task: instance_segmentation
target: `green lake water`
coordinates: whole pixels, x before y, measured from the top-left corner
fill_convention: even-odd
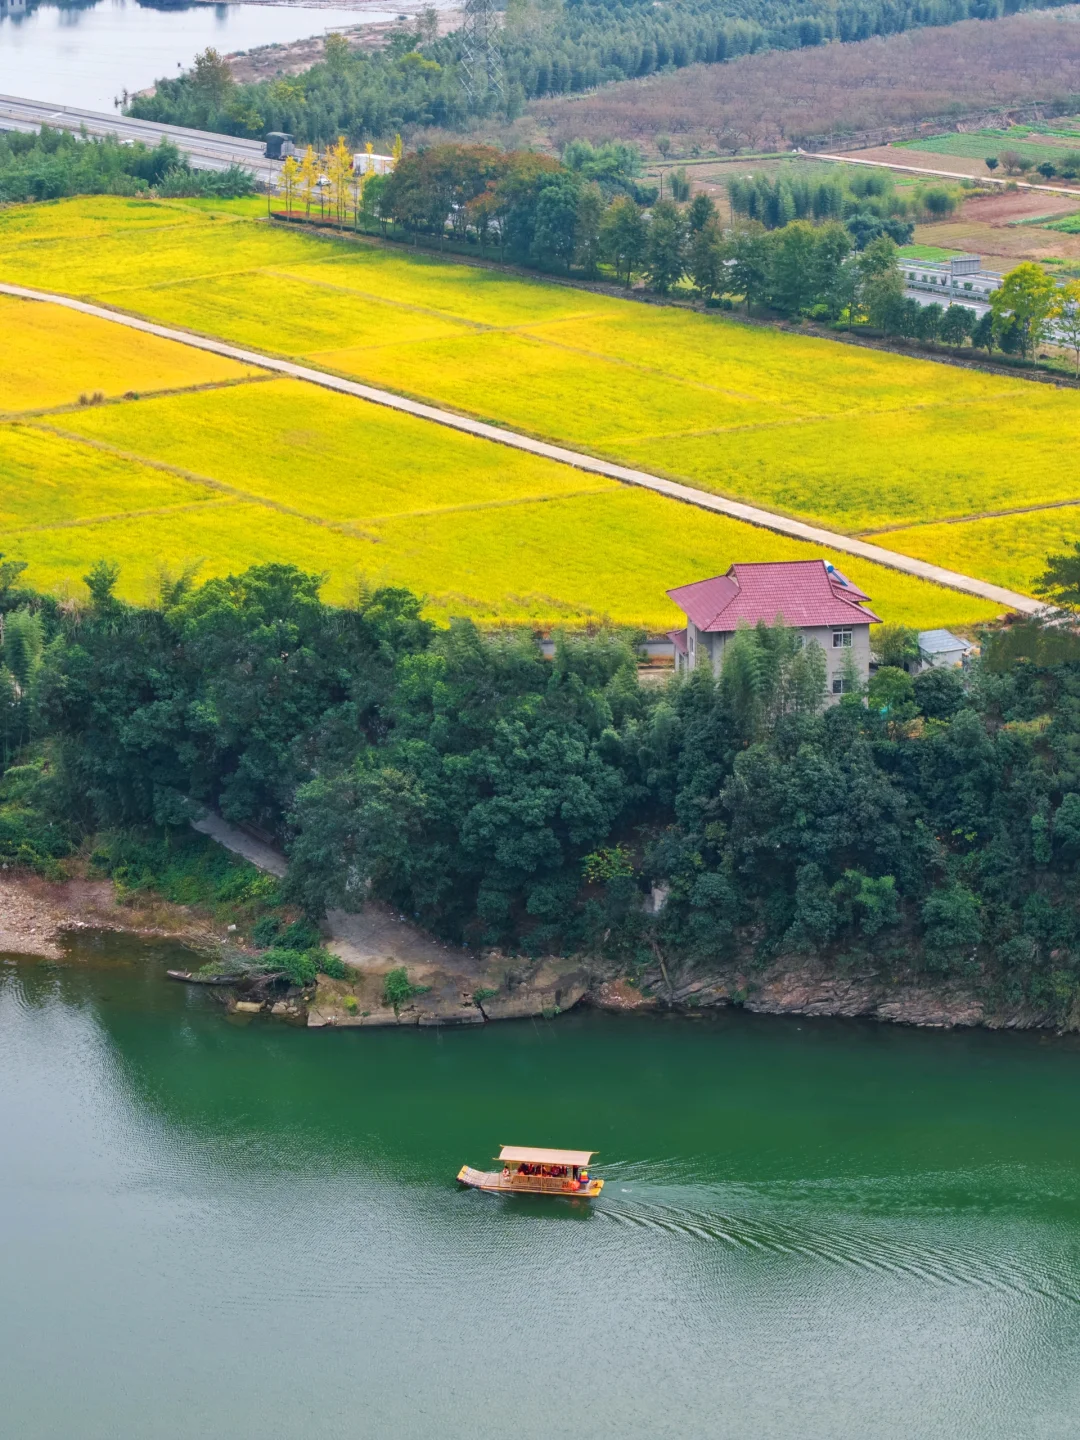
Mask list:
[[[0,1432],[14,1440],[322,1440],[327,1437],[698,1437],[738,1440],[1012,1440],[1080,1435],[1080,1042],[1066,1036],[923,1032],[846,1022],[779,1020],[734,1013],[698,1020],[578,1015],[462,1031],[306,1032],[263,1020],[233,1021],[204,993],[164,981],[177,952],[116,938],[86,940],[65,964],[0,959]],[[606,1187],[598,1203],[489,1197],[454,1185],[460,1163],[485,1164],[499,1142],[594,1147]]]

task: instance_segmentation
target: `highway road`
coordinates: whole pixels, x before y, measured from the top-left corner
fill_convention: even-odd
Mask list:
[[[188,157],[191,164],[197,168],[223,170],[235,163],[253,171],[259,180],[264,182],[276,172],[273,163],[265,159],[263,142],[243,139],[95,111],[9,96],[0,96],[0,130],[35,131],[43,124],[78,132],[82,128],[92,135],[116,135],[120,140],[141,141],[153,147],[164,137],[175,143]]]

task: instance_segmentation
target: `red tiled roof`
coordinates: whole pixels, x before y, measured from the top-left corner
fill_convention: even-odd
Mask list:
[[[685,627],[679,630],[674,630],[667,632],[667,638],[671,640],[677,652],[684,656],[688,656],[687,630]]]
[[[795,628],[841,625],[879,623],[879,617],[863,604],[869,598],[834,568],[819,560],[733,564],[727,574],[669,590],[668,595],[701,631],[733,632],[739,624],[775,623],[778,617]]]

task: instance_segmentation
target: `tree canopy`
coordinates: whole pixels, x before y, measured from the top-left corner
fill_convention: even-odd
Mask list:
[[[639,684],[632,636],[560,636],[549,660],[529,634],[484,635],[465,620],[438,631],[424,619],[420,600],[399,588],[363,592],[349,609],[324,605],[318,577],[276,564],[196,585],[185,575],[166,580],[156,607],[134,607],[115,597],[116,567],[103,563],[90,572],[90,603],[74,609],[22,588],[17,566],[0,566],[0,716],[8,756],[0,790],[0,853],[8,863],[44,863],[89,833],[180,832],[200,804],[277,835],[290,853],[289,893],[315,917],[329,904],[359,907],[373,894],[450,940],[534,954],[563,950],[606,956],[634,970],[661,954],[686,967],[736,956],[749,970],[783,953],[818,954],[825,963],[961,975],[1007,1002],[1030,1001],[1062,1014],[1080,991],[1080,646],[1073,635],[1031,624],[988,638],[983,661],[969,673],[879,668],[867,695],[825,707],[822,656],[780,625],[739,632],[719,677],[705,667],[659,688]],[[642,903],[655,885],[669,897],[659,913]]]

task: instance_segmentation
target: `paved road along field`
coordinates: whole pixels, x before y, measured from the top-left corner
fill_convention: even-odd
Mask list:
[[[44,124],[76,132],[83,128],[95,136],[116,135],[120,140],[141,141],[155,147],[163,137],[174,142],[196,168],[223,170],[235,163],[254,172],[259,180],[264,182],[272,176],[272,164],[265,159],[263,142],[243,139],[165,124],[44,102],[0,95],[0,129],[35,132]]]
[[[1035,614],[1043,605],[1030,597],[866,542],[851,536],[832,532],[783,515],[686,486],[660,477],[538,440],[338,376],[66,296],[0,282],[0,294],[53,304],[349,395],[526,452],[662,494],[670,498],[822,546],[835,552],[850,554],[911,575],[988,600],[1010,610]]]
[[[851,153],[801,152],[812,159],[880,168],[910,174],[951,179],[962,181],[976,178],[962,172],[863,158]],[[1010,184],[1016,184],[1019,189],[1069,196],[1080,200],[1080,191],[1074,186],[1059,186],[1014,180],[1013,177],[999,178],[988,176],[979,176],[979,183],[983,185],[996,186],[1003,188]]]

